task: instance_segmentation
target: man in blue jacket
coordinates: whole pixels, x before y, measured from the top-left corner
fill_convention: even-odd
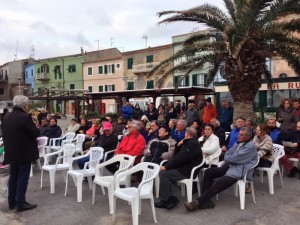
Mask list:
[[[211,199],[212,197],[228,188],[244,177],[246,173],[249,180],[253,179],[253,168],[250,172],[249,169],[255,165],[258,159],[257,151],[255,145],[251,139],[252,135],[252,131],[249,127],[244,127],[240,129],[238,137],[238,142],[230,149],[226,153],[224,158],[227,166],[221,167],[216,167],[207,169],[204,174],[203,183],[202,196],[193,201],[185,204],[186,209],[189,211],[193,211],[196,209],[203,209],[214,208],[214,204]]]
[[[130,100],[126,100],[126,102],[124,106],[122,108],[122,117],[127,120],[131,119],[132,115],[133,117],[134,110],[129,101]]]

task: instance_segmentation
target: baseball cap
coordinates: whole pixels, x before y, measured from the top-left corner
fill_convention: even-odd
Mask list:
[[[107,130],[111,130],[112,128],[112,124],[109,122],[105,122],[107,123],[104,123],[103,127],[103,131]]]

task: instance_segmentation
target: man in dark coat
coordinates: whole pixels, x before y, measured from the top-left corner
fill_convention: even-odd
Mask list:
[[[171,183],[184,179],[189,178],[191,174],[193,168],[201,163],[203,158],[201,148],[196,138],[196,131],[194,127],[190,127],[186,129],[185,138],[176,145],[175,150],[175,154],[173,159],[169,161],[165,165],[160,167],[160,171],[159,175],[160,179],[160,196],[161,201],[155,203],[155,207],[160,208],[166,208],[170,210],[176,206],[180,202],[173,194],[172,190]],[[197,173],[195,171],[195,176]]]
[[[37,205],[28,203],[25,197],[30,173],[31,167],[31,163],[39,158],[39,153],[36,140],[40,133],[39,129],[36,127],[28,113],[28,97],[21,95],[14,96],[13,102],[14,106],[12,112],[6,115],[3,126],[4,132],[3,138],[5,151],[5,159],[6,163],[10,164],[10,176],[8,186],[8,199],[9,209],[12,210],[17,206],[17,213],[35,208]]]

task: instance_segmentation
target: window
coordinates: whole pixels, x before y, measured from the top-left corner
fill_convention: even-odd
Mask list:
[[[118,69],[120,68],[120,64],[118,62],[116,65],[117,70]]]
[[[99,76],[101,74],[103,74],[103,66],[98,66],[98,72]]]
[[[25,71],[25,76],[27,80],[28,77],[28,73],[29,72]]]
[[[31,69],[31,77],[33,77],[33,69]]]
[[[88,67],[88,75],[91,76],[93,75],[93,72],[92,67]]]
[[[149,63],[153,62],[153,55],[150,55],[146,56],[146,62]]]
[[[106,92],[115,91],[115,85],[105,85],[105,90]]]
[[[37,71],[37,73],[40,73],[40,68],[38,68]]]
[[[98,90],[99,92],[103,92],[103,85],[99,85]]]
[[[4,88],[0,88],[0,95],[3,95],[4,93]]]
[[[70,89],[75,89],[75,84],[70,84]]]
[[[59,77],[59,79],[62,79],[61,66],[60,65],[56,65],[54,68],[54,74],[56,80],[57,78],[57,74]]]
[[[180,83],[178,86],[179,87],[185,87],[189,86],[189,76],[186,76]],[[183,76],[175,76],[174,79],[174,86],[176,86],[178,82]]]
[[[76,71],[76,65],[74,64],[70,65],[69,65],[68,69],[69,73],[77,72]]]
[[[133,67],[133,58],[128,58],[127,61],[127,69],[132,69]]]
[[[206,87],[205,86],[206,74],[193,74],[192,77],[192,86]]]
[[[134,90],[134,82],[128,82],[127,89],[128,90]]]
[[[154,87],[154,80],[147,80],[147,84],[146,89],[153,89]]]
[[[104,73],[107,74],[113,74],[114,72],[114,64],[110,64],[112,65],[104,65]]]
[[[88,90],[89,92],[93,92],[93,86],[88,86]]]

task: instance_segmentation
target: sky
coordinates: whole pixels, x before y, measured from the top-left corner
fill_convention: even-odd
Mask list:
[[[214,0],[213,2],[208,0],[26,0],[0,0],[0,65],[10,61],[22,59],[32,56],[37,59],[76,54],[80,53],[81,46],[86,52],[98,50],[98,43],[100,50],[114,47],[118,48],[121,52],[145,48],[146,44],[151,47],[172,43],[172,36],[193,32],[194,29],[205,29],[202,25],[194,23],[186,23],[180,22],[164,25],[156,25],[162,19],[157,16],[158,12],[169,10],[183,10],[195,7],[205,3],[210,3],[224,9],[223,0]]]

